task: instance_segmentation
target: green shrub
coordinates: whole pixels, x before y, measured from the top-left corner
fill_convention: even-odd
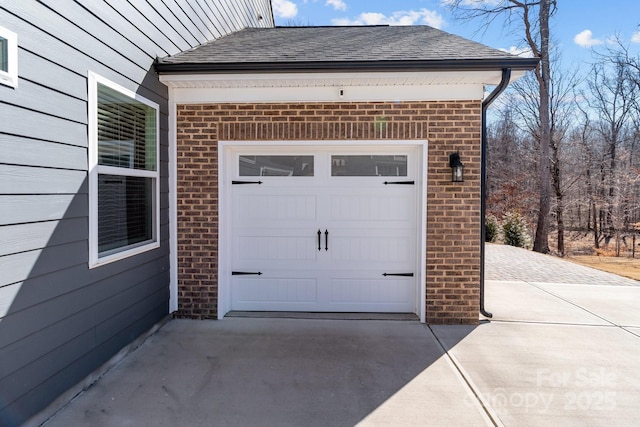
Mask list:
[[[499,232],[499,225],[497,219],[492,215],[488,215],[485,219],[485,242],[495,242],[498,236]]]
[[[504,243],[508,245],[524,248],[530,246],[530,239],[525,219],[517,212],[508,212],[504,218],[502,227]]]

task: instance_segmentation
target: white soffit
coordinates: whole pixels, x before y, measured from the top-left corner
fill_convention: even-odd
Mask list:
[[[215,102],[326,101],[442,100],[483,99],[485,85],[498,85],[501,79],[501,70],[493,71],[452,71],[406,72],[336,73],[273,73],[239,74],[188,74],[160,75],[160,81],[174,90],[175,102],[180,103]],[[516,71],[512,76],[512,81],[525,73]]]

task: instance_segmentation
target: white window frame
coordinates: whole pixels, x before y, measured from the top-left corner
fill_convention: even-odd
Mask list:
[[[0,70],[0,84],[12,87],[17,89],[18,83],[18,53],[17,34],[0,26],[0,37],[1,37],[7,40],[7,61],[8,59],[7,71]]]
[[[88,119],[89,145],[88,149],[89,159],[89,267],[93,268],[127,258],[159,247],[160,225],[160,167],[159,118],[160,112],[159,105],[93,72],[88,72]],[[156,163],[154,171],[98,165],[98,83],[106,86],[126,96],[155,109],[156,113]],[[123,247],[119,252],[116,248],[105,255],[100,255],[98,249],[98,178],[99,174],[117,175],[131,177],[139,177],[152,178],[154,182],[154,194],[152,203],[153,239],[137,244]]]

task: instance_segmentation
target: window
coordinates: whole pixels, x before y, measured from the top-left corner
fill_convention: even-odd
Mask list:
[[[90,178],[90,266],[100,265],[158,247],[159,221],[158,122],[158,105],[97,75],[89,73],[89,156]]]
[[[332,169],[331,172],[332,176],[357,176],[361,177],[370,176],[407,176],[407,167],[408,163],[406,155],[332,155],[331,160]]]
[[[17,87],[18,83],[17,64],[18,60],[17,45],[17,35],[14,33],[0,26],[0,84],[2,84],[13,87]]]
[[[314,157],[309,155],[303,156],[279,155],[243,155],[239,157],[239,176],[314,176]]]

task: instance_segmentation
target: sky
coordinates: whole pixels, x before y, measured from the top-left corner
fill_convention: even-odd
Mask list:
[[[447,9],[447,0],[272,0],[276,25],[372,25],[376,24],[403,25],[428,25],[482,43],[491,47],[523,55],[524,39],[516,26],[504,27],[500,21],[483,31],[482,20],[463,21],[454,17]],[[564,67],[580,69],[595,61],[593,51],[604,51],[613,45],[615,37],[635,55],[640,54],[640,0],[557,0],[558,9],[551,21],[551,35],[553,44],[560,52]],[[464,0],[469,3],[496,3],[500,0]]]

